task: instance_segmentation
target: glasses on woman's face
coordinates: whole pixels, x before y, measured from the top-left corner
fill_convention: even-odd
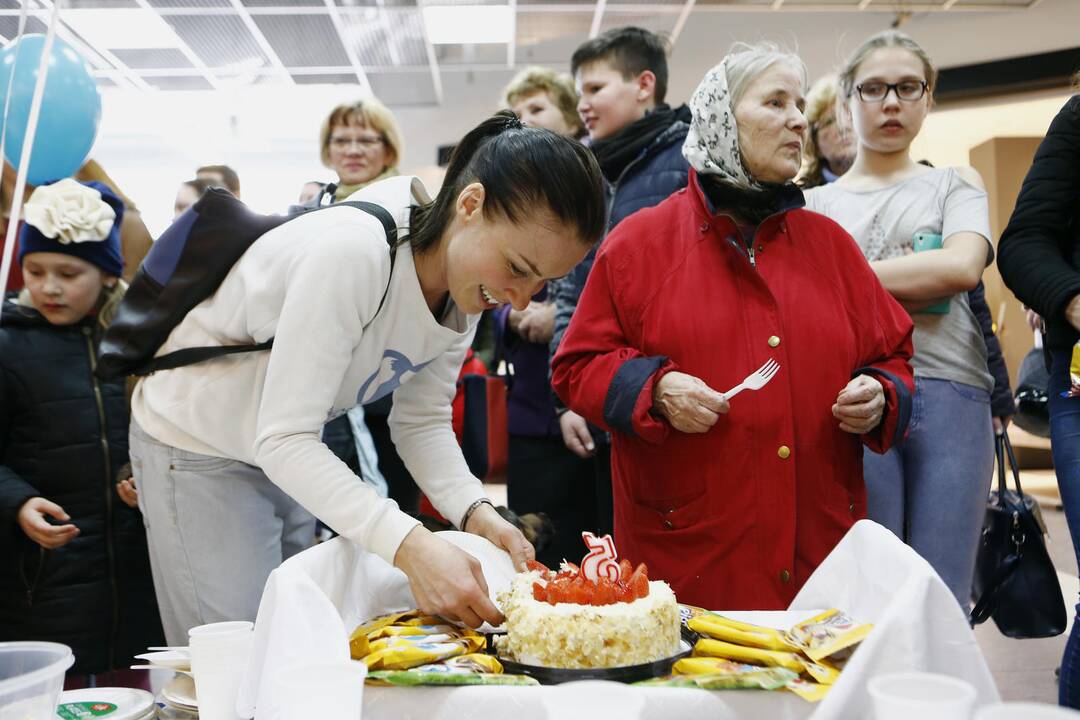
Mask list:
[[[916,101],[922,99],[928,88],[926,81],[916,80],[906,80],[898,83],[888,83],[877,81],[868,82],[857,85],[855,89],[861,101],[866,102],[883,102],[890,91],[894,92],[900,101]]]
[[[360,149],[366,151],[372,150],[382,145],[385,141],[381,135],[364,135],[359,137],[333,136],[329,139],[329,145],[334,149],[340,151],[345,151],[355,145]]]

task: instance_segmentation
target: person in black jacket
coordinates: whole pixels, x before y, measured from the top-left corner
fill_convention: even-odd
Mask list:
[[[1049,400],[1052,451],[1058,482],[1074,549],[1080,549],[1080,417],[1080,397],[1062,397],[1070,386],[1070,367],[1074,345],[1080,340],[1080,94],[1073,96],[1053,120],[1021,188],[1012,217],[999,243],[998,263],[1004,281],[1018,298],[1044,318],[1047,334],[1045,344],[1051,357]],[[1063,705],[1080,709],[1080,623],[1074,622],[1062,662],[1058,701]]]
[[[76,660],[68,675],[68,688],[86,685],[85,675],[96,675],[97,685],[119,684],[146,687],[146,674],[127,671],[134,655],[163,642],[142,519],[135,506],[134,488],[121,474],[128,461],[128,408],[124,381],[102,382],[93,377],[98,343],[108,317],[122,295],[119,230],[124,204],[104,185],[66,180],[36,189],[26,206],[27,220],[20,233],[19,260],[27,289],[4,300],[0,317],[0,641],[41,640],[70,645]]]

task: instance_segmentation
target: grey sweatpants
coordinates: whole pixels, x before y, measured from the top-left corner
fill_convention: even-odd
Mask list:
[[[187,646],[189,628],[202,624],[230,620],[255,620],[264,585],[269,575],[282,561],[313,544],[315,518],[273,483],[257,467],[233,460],[192,453],[161,443],[146,434],[133,419],[130,426],[130,454],[140,509],[144,518],[157,600],[168,644]]]

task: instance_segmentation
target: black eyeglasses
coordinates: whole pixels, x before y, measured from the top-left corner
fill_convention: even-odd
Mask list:
[[[895,92],[898,99],[902,101],[916,101],[922,98],[929,87],[925,81],[906,80],[898,83],[887,83],[875,81],[859,84],[855,89],[861,101],[866,102],[883,102],[890,91]]]

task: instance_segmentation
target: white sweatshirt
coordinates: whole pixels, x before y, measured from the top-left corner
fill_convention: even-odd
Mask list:
[[[392,273],[385,232],[379,220],[355,208],[333,207],[299,217],[267,233],[243,254],[214,295],[196,306],[172,332],[158,355],[186,347],[259,343],[274,337],[273,351],[240,354],[157,373],[139,381],[133,399],[133,417],[157,441],[188,451],[238,460],[260,467],[268,478],[332,528],[391,563],[404,537],[419,523],[361,481],[319,440],[324,423],[359,403],[367,403],[393,391],[400,384],[389,421],[393,440],[409,471],[440,513],[458,523],[470,504],[483,496],[482,483],[470,474],[451,427],[451,405],[460,369],[479,317],[466,315],[450,301],[439,323],[425,303],[408,243],[398,247]],[[405,176],[385,180],[356,192],[348,199],[374,202],[389,210],[403,236],[408,230],[410,206],[428,199],[420,180]],[[389,283],[383,308],[375,313]]]

